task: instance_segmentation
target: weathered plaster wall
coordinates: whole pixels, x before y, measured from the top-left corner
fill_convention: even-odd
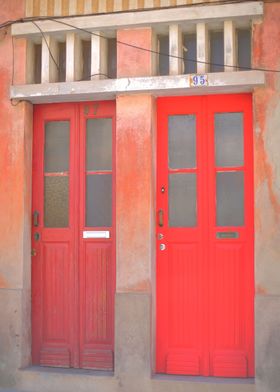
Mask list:
[[[118,42],[117,51],[117,78],[130,77],[153,76],[155,73],[155,63],[156,59],[154,54],[149,52],[148,50],[156,49],[153,46],[154,40],[152,28],[143,28],[145,29],[121,30],[117,31],[117,41],[124,42],[128,45],[123,45]],[[147,51],[128,46],[131,45],[146,49]]]
[[[31,149],[32,127],[32,107],[26,103],[20,103],[16,106],[12,106],[9,97],[9,88],[13,81],[22,82],[25,76],[25,66],[21,63],[14,63],[12,45],[9,29],[0,31],[0,129],[0,215],[1,219],[0,230],[0,362],[0,375],[1,385],[10,385],[14,383],[15,368],[29,364],[30,354],[30,261],[30,228],[29,223],[30,219],[31,189]],[[0,23],[15,18],[24,16],[24,2],[20,0],[1,1],[1,8]],[[20,40],[14,43],[14,50],[19,53],[18,58],[24,60],[25,50],[25,43]]]
[[[37,386],[43,382],[43,391],[83,390],[110,391],[195,391],[254,391],[254,384],[232,384],[174,381],[151,377],[153,361],[149,351],[153,342],[153,319],[152,302],[154,282],[154,235],[155,197],[154,186],[155,100],[151,95],[127,96],[117,98],[117,249],[116,343],[116,368],[115,377],[76,376],[65,373],[52,373],[21,372],[18,385],[37,392]],[[0,40],[0,218],[0,386],[16,385],[15,369],[27,366],[30,362],[30,208],[31,172],[32,107],[24,102],[13,107],[9,100],[9,87],[12,82],[12,43],[10,37],[1,31]],[[265,88],[257,89],[254,93],[255,167],[255,220],[256,230],[255,249],[256,271],[256,386],[258,392],[279,392],[280,380],[279,364],[280,358],[280,312],[280,119],[280,74],[267,73],[267,84]],[[254,66],[280,69],[280,3],[266,3],[264,21],[254,25]],[[130,58],[130,72],[125,61],[118,60],[118,74],[124,76],[139,76],[143,69],[139,64],[144,60],[146,76],[152,72],[151,59],[139,58],[139,53]],[[24,15],[24,2],[20,0],[2,0],[0,22]],[[24,61],[15,63],[14,82],[21,83],[25,76]],[[25,59],[25,42],[15,40],[16,59]],[[138,39],[148,38],[148,44],[152,45],[151,35],[146,28]],[[135,37],[134,32],[122,31],[126,39]]]
[[[256,289],[256,372],[257,390],[261,392],[275,392],[280,390],[280,375],[279,371],[280,349],[280,320],[279,316],[280,302],[280,153],[280,74],[266,72],[266,87],[257,89],[254,94],[255,142],[255,267]],[[264,22],[255,25],[253,34],[254,44],[254,66],[270,69],[280,69],[280,3],[269,3],[265,4]]]

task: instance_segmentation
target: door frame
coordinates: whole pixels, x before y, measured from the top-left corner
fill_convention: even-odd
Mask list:
[[[159,112],[160,108],[164,108],[166,114],[185,114],[178,108],[181,102],[202,99],[202,107],[204,107],[206,100],[211,99],[210,107],[213,107],[214,98],[222,100],[221,109],[217,108],[216,112],[224,112],[223,108],[229,107],[229,103],[231,96],[235,101],[235,105],[237,96],[242,96],[244,100],[240,105],[241,110],[247,112],[246,120],[248,126],[244,125],[244,140],[247,139],[244,143],[244,156],[249,161],[243,165],[246,166],[246,173],[244,181],[245,186],[244,191],[244,209],[246,213],[244,217],[247,217],[250,224],[249,236],[251,240],[250,254],[251,262],[247,267],[249,271],[250,277],[248,284],[250,293],[249,305],[252,311],[248,319],[251,326],[251,331],[254,337],[254,287],[255,283],[254,276],[254,164],[253,123],[253,113],[252,94],[248,93],[236,94],[221,94],[201,96],[171,97],[162,97],[158,98],[157,111],[157,116],[158,122],[157,126],[158,138],[156,150],[157,152],[156,190],[155,194],[156,202],[156,214],[158,214],[159,206],[160,185],[158,172],[159,160],[159,152],[162,147],[162,142],[159,138],[161,126],[162,117]],[[155,330],[156,338],[156,345],[158,337],[158,325],[157,321],[158,315],[158,301],[167,301],[167,292],[159,300],[158,287],[158,271],[159,265],[158,261],[159,245],[159,239],[156,238],[155,246],[156,246],[156,275],[155,280],[157,289],[156,290]],[[251,353],[251,362],[248,369],[248,377],[254,376],[254,344],[250,344],[249,353]],[[207,182],[202,188],[209,192],[209,185],[211,180],[213,181],[214,170],[208,177]],[[212,140],[207,149],[203,148],[204,153],[208,156],[209,150],[214,148],[214,135],[212,135]],[[207,122],[209,123],[211,115],[210,108],[207,112],[209,117],[203,119],[204,127]],[[176,110],[168,111],[169,104],[177,105]],[[156,234],[161,231],[158,227],[158,215],[156,215]],[[228,227],[219,227],[219,231],[228,231]],[[155,363],[157,364],[158,355],[156,346]],[[211,214],[216,210],[210,208],[210,203],[208,203]],[[211,136],[208,132],[206,137],[208,141]],[[249,127],[250,132],[245,132],[246,127]],[[213,214],[208,218],[213,220]],[[243,228],[248,226],[246,221]],[[211,132],[215,130],[212,125]],[[209,224],[209,231],[213,231],[212,230]],[[211,203],[216,201],[212,198]],[[233,111],[238,111],[235,107]],[[249,149],[245,153],[245,148]],[[165,217],[166,222],[169,218]],[[158,370],[158,365],[155,366]],[[213,198],[215,196],[213,191]]]
[[[116,184],[116,101],[89,101],[91,102],[63,103],[53,103],[34,106],[33,117],[33,126],[32,197],[32,231],[31,244],[32,248],[31,275],[31,308],[32,330],[36,329],[38,325],[41,325],[40,329],[36,336],[32,331],[32,362],[38,364],[38,348],[42,340],[42,325],[38,320],[42,315],[39,301],[41,289],[39,283],[35,282],[34,276],[38,274],[38,253],[42,252],[42,244],[36,244],[34,237],[35,231],[42,235],[44,215],[43,198],[44,187],[43,183],[44,179],[44,142],[39,138],[44,137],[45,132],[43,123],[47,121],[62,121],[71,119],[70,127],[69,174],[72,170],[71,178],[69,177],[69,230],[72,226],[73,232],[72,238],[74,253],[71,258],[70,274],[72,280],[75,284],[69,295],[74,308],[71,312],[70,329],[70,339],[72,343],[73,353],[70,367],[81,368],[80,354],[81,350],[81,307],[79,303],[81,299],[80,274],[81,267],[78,263],[81,251],[80,238],[83,228],[82,223],[84,219],[80,211],[85,201],[80,199],[85,196],[85,180],[80,176],[84,176],[82,162],[86,155],[86,150],[81,155],[81,149],[85,148],[86,124],[86,119],[112,118],[112,229],[110,229],[112,241],[112,280],[111,293],[112,301],[111,305],[112,327],[111,331],[112,341],[112,350],[114,354],[114,324],[115,320],[114,297],[116,286],[116,196],[115,188]],[[35,210],[40,210],[39,227],[34,227],[34,219],[33,215]],[[43,128],[41,132],[36,132],[36,128]],[[37,195],[40,188],[41,200]],[[41,149],[39,154],[37,146]],[[33,175],[35,170],[38,175]],[[109,368],[103,370],[113,370]]]

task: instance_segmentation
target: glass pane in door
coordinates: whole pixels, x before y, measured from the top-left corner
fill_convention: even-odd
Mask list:
[[[112,227],[112,174],[107,174],[105,175],[87,175],[86,186],[86,227]]]
[[[216,175],[216,193],[217,197],[216,204],[216,209],[217,213],[216,222],[217,226],[242,226],[244,223],[244,173],[241,171],[232,172],[228,171],[229,172],[218,172]]]
[[[112,120],[109,118],[105,119],[87,119],[86,146],[86,171],[108,171],[112,170]]]
[[[70,135],[70,126],[69,121],[50,121],[45,124],[44,157],[44,226],[50,228],[61,228],[68,227],[69,223],[69,157]]]
[[[86,206],[85,215],[85,223],[87,227],[112,227],[112,118],[101,118],[99,119],[88,119],[86,126],[86,198],[85,202]]]
[[[44,167],[46,173],[64,172],[69,170],[69,152],[70,132],[69,121],[52,121],[46,123],[45,128],[45,135],[44,158]]]
[[[196,226],[197,218],[197,205],[196,201],[197,197],[196,182],[196,173],[177,173],[175,174],[169,174],[169,227],[192,227]]]
[[[215,159],[217,167],[234,167],[243,166],[244,162],[244,145],[243,141],[244,137],[243,126],[243,113],[235,112],[237,113],[215,113]]]
[[[196,119],[195,115],[174,115],[168,117],[168,151],[169,167],[170,169],[185,168],[196,168]]]
[[[52,176],[54,177],[45,176],[44,185],[44,223],[45,227],[54,228],[59,228],[68,227],[69,205],[69,185],[68,176]]]

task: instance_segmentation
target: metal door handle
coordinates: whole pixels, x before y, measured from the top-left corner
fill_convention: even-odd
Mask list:
[[[161,227],[163,227],[164,223],[164,213],[163,209],[159,209],[158,212],[158,225]]]
[[[33,225],[34,227],[38,227],[39,225],[39,212],[35,210],[33,214]]]

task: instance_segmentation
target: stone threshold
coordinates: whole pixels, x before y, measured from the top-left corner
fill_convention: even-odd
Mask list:
[[[29,366],[25,368],[20,369],[20,372],[30,372],[46,374],[56,374],[54,373],[66,375],[68,374],[71,375],[75,375],[79,376],[84,375],[89,376],[106,377],[113,377],[115,372],[111,371],[93,370],[89,369],[71,368],[54,367],[44,366],[39,366],[33,365],[35,366]]]
[[[152,378],[152,379],[159,380],[178,381],[193,382],[199,383],[222,384],[239,384],[237,385],[244,384],[255,384],[255,378],[235,378],[213,377],[191,376],[177,375],[155,374]]]

